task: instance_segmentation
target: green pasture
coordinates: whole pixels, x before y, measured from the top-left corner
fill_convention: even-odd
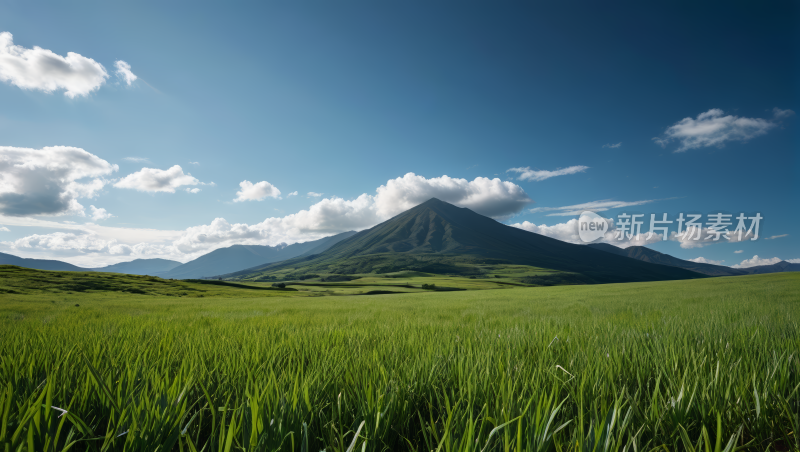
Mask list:
[[[365,295],[356,292],[405,283],[404,278],[369,277],[341,283],[339,296],[319,296],[324,286],[288,285],[298,291],[272,291],[268,282],[239,282],[268,289],[190,282],[138,280],[85,280],[83,285],[42,282],[41,288],[28,279],[42,276],[15,270],[0,281],[0,451],[112,450],[129,451],[504,451],[799,451],[800,333],[800,274],[788,273],[664,282],[544,287],[506,287],[501,290],[434,291],[412,288],[413,293]],[[488,282],[478,279],[415,275],[413,287],[427,280],[442,286]],[[122,292],[119,285],[134,285],[145,293]]]

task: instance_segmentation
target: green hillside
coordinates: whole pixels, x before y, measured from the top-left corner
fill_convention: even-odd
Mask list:
[[[442,274],[457,274],[466,275],[480,273],[469,267],[479,264],[516,264],[580,274],[596,283],[688,279],[705,277],[698,273],[683,269],[643,262],[582,246],[571,244],[508,226],[464,208],[460,208],[434,198],[368,230],[362,231],[317,255],[305,256],[226,275],[226,278],[253,279],[292,269],[294,273],[320,274],[385,273],[410,270]]]

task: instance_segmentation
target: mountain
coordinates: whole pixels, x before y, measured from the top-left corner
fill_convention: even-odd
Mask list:
[[[90,269],[94,271],[120,273],[140,275],[155,275],[166,272],[178,266],[183,265],[179,262],[165,259],[156,258],[154,259],[136,259],[132,261],[119,263],[100,268]],[[85,271],[86,269],[81,269]]]
[[[781,261],[777,263],[770,265],[757,266],[738,269],[747,273],[745,274],[757,274],[770,273],[781,272],[800,271],[800,263],[790,263],[786,261]]]
[[[4,253],[0,253],[0,265],[13,265],[21,267],[43,270],[76,271],[91,271],[91,270],[79,267],[62,261],[37,259],[22,258],[12,255]]]
[[[700,263],[684,260],[641,246],[633,246],[623,249],[613,245],[605,243],[597,243],[585,245],[589,247],[646,262],[675,267],[682,268],[704,274],[710,276],[734,276],[748,274],[741,270],[719,265]]]
[[[224,277],[253,277],[263,273],[294,267],[294,273],[384,273],[409,269],[434,273],[464,272],[464,263],[506,263],[527,265],[582,274],[595,282],[621,282],[699,278],[704,276],[688,270],[638,261],[580,245],[575,245],[505,225],[465,208],[460,208],[434,198],[374,227],[360,232],[319,254],[306,256],[230,274]]]
[[[350,231],[313,241],[280,246],[239,245],[218,249],[187,263],[178,266],[164,273],[157,275],[163,278],[188,279],[195,279],[215,276],[238,271],[259,265],[285,260],[313,252],[317,253],[322,252],[342,240],[354,235],[355,231]]]

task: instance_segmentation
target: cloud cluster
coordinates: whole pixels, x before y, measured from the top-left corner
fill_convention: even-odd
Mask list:
[[[37,149],[0,146],[0,214],[12,216],[78,214],[83,214],[83,206],[78,203],[78,198],[93,198],[108,182],[102,177],[117,171],[118,167],[80,148],[62,146],[48,147]]]
[[[770,265],[777,264],[783,260],[777,257],[771,258],[761,258],[757,255],[754,255],[753,258],[744,260],[740,263],[732,266],[732,268],[747,268],[757,266]]]
[[[590,168],[586,166],[578,165],[552,171],[542,170],[533,170],[529,167],[521,167],[508,169],[506,172],[510,172],[519,173],[518,180],[529,181],[542,181],[553,177],[578,173]]]
[[[98,208],[93,205],[90,205],[91,213],[90,217],[95,221],[104,220],[113,217],[105,208]]]
[[[578,219],[572,219],[564,223],[559,223],[551,226],[543,225],[537,225],[527,221],[511,224],[511,226],[570,243],[577,244],[586,244],[580,238],[578,228]],[[617,235],[615,223],[613,219],[606,219],[609,226],[603,237],[592,243],[607,243],[624,249],[631,246],[643,246],[663,240],[663,234],[652,234],[649,238],[647,233],[644,233],[632,236],[622,235]]]
[[[433,197],[498,218],[508,217],[520,211],[530,199],[520,186],[497,179],[477,178],[471,181],[444,176],[429,179],[410,173],[391,180],[377,188],[374,195],[364,194],[350,200],[334,197],[322,199],[307,209],[290,215],[268,218],[257,224],[231,223],[220,217],[207,224],[191,227],[183,231],[154,231],[104,227],[93,225],[69,225],[26,218],[26,224],[44,227],[73,229],[69,232],[30,236],[13,242],[2,242],[3,247],[27,253],[57,252],[66,255],[71,248],[74,255],[80,253],[74,260],[105,262],[111,257],[124,254],[129,258],[160,257],[186,261],[218,248],[238,244],[272,245],[317,239],[340,232],[369,228]]]
[[[711,264],[714,265],[724,265],[725,260],[715,260],[707,259],[703,257],[698,257],[693,259],[689,259],[689,261],[697,263]]]
[[[120,60],[115,62],[116,71],[115,72],[118,77],[129,86],[138,78],[131,70],[131,66],[127,62]]]
[[[13,84],[23,89],[38,90],[50,93],[57,90],[63,90],[66,97],[73,98],[79,96],[86,96],[103,85],[109,76],[103,65],[92,59],[73,52],[68,52],[66,57],[60,56],[49,50],[43,49],[37,46],[31,49],[13,44],[13,34],[3,31],[0,35],[0,80]]]
[[[268,197],[279,198],[281,194],[280,190],[278,188],[266,181],[262,181],[255,184],[246,180],[240,182],[240,190],[236,192],[237,197],[233,200],[234,202],[253,201],[260,201]]]
[[[712,109],[700,114],[695,118],[687,117],[669,127],[662,136],[653,138],[655,142],[663,147],[675,140],[681,145],[673,152],[683,152],[692,149],[715,146],[721,148],[729,141],[745,141],[765,134],[770,130],[777,126],[779,120],[795,114],[790,110],[783,110],[775,108],[773,112],[773,119],[751,118],[727,115],[720,109]]]
[[[122,188],[133,189],[146,192],[159,192],[174,193],[176,189],[183,186],[200,184],[200,181],[189,174],[185,174],[179,165],[175,165],[167,170],[162,170],[154,168],[143,168],[139,171],[126,176],[115,183],[113,187]]]

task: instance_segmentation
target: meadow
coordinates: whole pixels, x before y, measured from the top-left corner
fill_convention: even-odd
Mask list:
[[[369,451],[775,451],[800,450],[799,273],[790,273],[643,283],[541,287],[507,287],[501,290],[427,291],[381,295],[316,296],[312,292],[263,290],[100,274],[101,284],[89,277],[82,286],[25,284],[25,272],[0,281],[0,451],[39,451]]]

